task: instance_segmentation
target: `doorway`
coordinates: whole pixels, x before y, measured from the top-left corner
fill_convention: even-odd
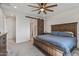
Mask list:
[[[12,40],[12,41],[16,42],[16,17],[14,16],[7,16],[6,19],[6,25],[7,37],[8,40]]]
[[[30,21],[30,40],[33,45],[33,37],[37,36],[37,20],[33,19]]]

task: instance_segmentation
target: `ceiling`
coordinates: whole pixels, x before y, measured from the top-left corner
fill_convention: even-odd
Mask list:
[[[18,12],[25,13],[27,16],[27,14],[35,16],[39,16],[44,15],[46,14],[41,13],[43,14],[37,14],[37,11],[32,12],[32,11],[34,8],[26,6],[29,5],[36,5],[34,6],[38,5],[34,3],[1,3],[1,5],[4,10],[8,10]],[[51,8],[55,11],[53,12],[48,12],[46,15],[46,16],[50,15],[54,15],[62,13],[67,11],[72,10],[76,8],[79,8],[79,4],[77,3],[57,3],[59,5],[57,7]],[[52,5],[53,3],[48,3],[48,5]],[[16,7],[16,8],[13,7],[17,6]],[[55,3],[54,3],[54,4],[55,4]]]

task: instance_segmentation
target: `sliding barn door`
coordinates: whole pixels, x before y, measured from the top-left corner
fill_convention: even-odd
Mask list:
[[[37,22],[37,35],[40,35],[44,33],[44,20],[42,19],[38,19]]]

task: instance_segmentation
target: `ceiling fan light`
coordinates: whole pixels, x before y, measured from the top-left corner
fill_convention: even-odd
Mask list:
[[[40,9],[43,13],[44,9],[43,8]]]
[[[29,7],[38,8],[32,11],[38,11],[38,15],[39,14],[42,12],[46,14],[47,14],[47,11],[52,12],[54,11],[49,8],[56,7],[57,5],[58,4],[52,5],[47,5],[47,3],[36,3],[39,5],[37,6],[28,5]]]

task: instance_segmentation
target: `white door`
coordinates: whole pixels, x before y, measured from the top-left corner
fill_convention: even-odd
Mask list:
[[[6,30],[8,34],[7,35],[8,40],[12,39],[12,40],[16,42],[16,17],[12,16],[7,16],[6,21]]]

